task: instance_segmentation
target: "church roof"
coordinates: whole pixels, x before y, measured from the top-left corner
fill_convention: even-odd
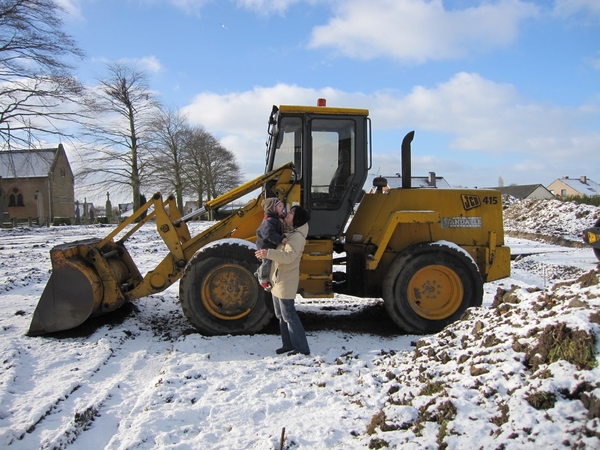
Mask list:
[[[51,170],[56,156],[60,146],[58,148],[0,151],[0,176],[5,179],[18,178],[26,178],[47,177]]]

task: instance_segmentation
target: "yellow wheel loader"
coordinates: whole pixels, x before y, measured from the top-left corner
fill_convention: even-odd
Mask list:
[[[510,275],[510,249],[504,245],[501,193],[496,190],[411,188],[410,148],[414,132],[407,134],[402,144],[402,188],[388,188],[386,178],[375,178],[373,192],[365,193],[363,189],[372,160],[370,120],[366,109],[328,107],[320,100],[317,106],[274,106],[268,121],[266,174],[206,203],[203,208],[181,217],[171,195],[165,202],[158,193],[104,239],[80,241],[54,247],[50,252],[53,270],[33,317],[28,335],[38,335],[76,327],[91,316],[109,312],[128,302],[162,291],[180,279],[180,301],[186,317],[203,335],[256,334],[272,319],[271,295],[260,287],[254,275],[260,262],[254,257],[256,232],[263,216],[261,200],[275,195],[289,207],[299,204],[311,211],[310,230],[301,263],[299,293],[303,298],[332,298],[337,293],[367,298],[383,298],[388,313],[403,331],[414,333],[436,333],[460,317],[468,307],[482,305],[483,283]],[[142,276],[127,248],[127,240],[146,222],[155,221],[157,230],[169,251],[154,269]],[[256,197],[224,219],[192,237],[186,223],[204,213],[215,210],[256,191]]]

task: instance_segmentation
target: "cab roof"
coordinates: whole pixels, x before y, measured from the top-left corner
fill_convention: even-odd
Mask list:
[[[350,108],[318,106],[310,106],[288,105],[280,105],[279,109],[281,113],[296,113],[329,114],[352,115],[358,115],[369,116],[369,109]]]

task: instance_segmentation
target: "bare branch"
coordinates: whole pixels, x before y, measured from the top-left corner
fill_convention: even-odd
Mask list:
[[[95,179],[98,188],[104,190],[116,184],[126,185],[131,188],[134,210],[140,207],[141,186],[149,180],[147,166],[149,158],[148,154],[153,136],[153,122],[160,107],[149,88],[146,73],[135,68],[121,63],[112,63],[107,66],[108,74],[106,78],[100,79],[97,87],[86,103],[86,114],[94,119],[83,122],[84,138],[88,143],[88,147],[84,150],[85,165],[76,173],[79,179]]]
[[[187,184],[196,196],[200,206],[204,200],[209,200],[216,197],[241,184],[242,175],[233,153],[221,146],[219,140],[202,128],[195,126],[191,131],[186,141],[185,152],[185,169],[184,174]]]
[[[185,147],[187,137],[190,133],[190,127],[185,116],[172,109],[160,110],[152,124],[154,131],[154,138],[150,158],[148,158],[148,169],[153,180],[161,190],[175,193],[177,203],[179,211],[183,214],[183,194],[187,187],[187,183],[184,176],[185,166]]]
[[[80,84],[71,74],[72,66],[66,59],[78,59],[83,57],[83,53],[69,36],[61,30],[63,23],[58,15],[64,10],[53,0],[0,0],[0,137],[5,143],[5,147],[10,147],[11,141],[20,145],[29,144],[33,134],[64,134],[59,127],[62,123],[79,120],[79,115],[76,106],[84,90]]]

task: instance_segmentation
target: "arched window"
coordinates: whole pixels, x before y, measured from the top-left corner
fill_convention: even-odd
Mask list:
[[[61,166],[60,171],[60,176],[64,178],[66,173],[65,168],[62,168]]]
[[[24,200],[23,196],[20,192],[20,190],[16,187],[12,189],[12,192],[9,197],[9,206],[11,207],[15,207],[24,206]]]

